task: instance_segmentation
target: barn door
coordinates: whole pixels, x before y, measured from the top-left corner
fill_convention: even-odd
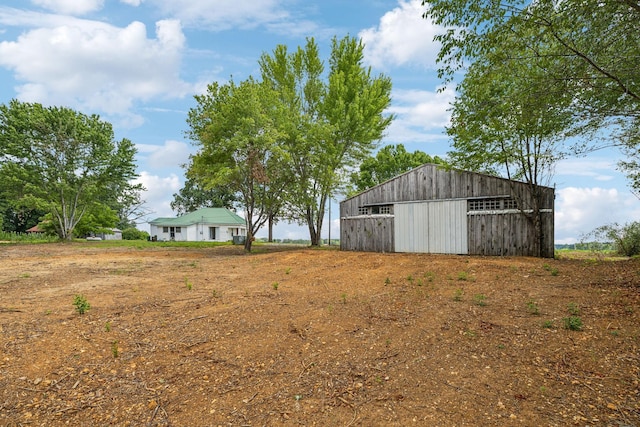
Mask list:
[[[394,206],[394,226],[395,252],[409,252],[459,254],[468,254],[467,233],[467,200],[455,200],[453,201],[438,201],[398,204]]]

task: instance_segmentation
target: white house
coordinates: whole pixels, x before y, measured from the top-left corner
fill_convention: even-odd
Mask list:
[[[196,211],[174,218],[158,218],[150,221],[150,235],[152,239],[162,241],[211,241],[224,242],[233,240],[239,242],[246,238],[247,229],[245,219],[225,208],[203,208]]]

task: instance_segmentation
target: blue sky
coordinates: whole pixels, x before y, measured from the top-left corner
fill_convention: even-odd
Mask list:
[[[365,44],[365,60],[375,73],[385,73],[393,79],[392,111],[397,117],[380,145],[403,143],[409,151],[419,150],[444,157],[449,148],[449,141],[444,133],[454,92],[450,87],[438,93],[441,83],[437,78],[435,59],[438,49],[431,38],[441,30],[421,18],[423,10],[418,0],[326,0],[315,2],[295,0],[3,0],[0,10],[0,103],[7,103],[13,98],[28,102],[67,106],[88,114],[96,113],[114,125],[117,138],[129,138],[138,146],[138,178],[147,188],[144,197],[153,213],[149,217],[174,216],[168,204],[184,182],[183,165],[195,149],[185,137],[187,111],[195,105],[193,95],[203,92],[210,82],[242,81],[251,75],[259,76],[257,61],[263,52],[270,52],[280,43],[293,48],[303,45],[306,37],[314,36],[326,59],[332,37],[359,36]],[[556,185],[556,243],[571,243],[602,223],[640,221],[640,201],[632,195],[623,176],[615,168],[620,155],[617,151],[601,151],[584,158],[566,160],[558,164],[552,184]],[[305,228],[284,223],[276,226],[276,238],[307,238]],[[331,237],[340,235],[335,207],[331,224]]]

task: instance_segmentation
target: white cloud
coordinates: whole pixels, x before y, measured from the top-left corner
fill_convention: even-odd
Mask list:
[[[31,0],[32,3],[57,13],[76,15],[82,15],[102,9],[105,0]]]
[[[365,45],[365,58],[368,63],[375,67],[384,69],[388,67],[409,64],[418,65],[428,68],[434,68],[440,46],[433,41],[433,37],[443,31],[428,20],[421,18],[425,10],[420,0],[400,0],[397,7],[387,13],[381,18],[378,26],[363,30],[358,34]]]
[[[192,151],[187,143],[173,140],[168,140],[161,146],[151,145],[147,145],[138,150],[141,152],[150,152],[148,160],[149,166],[154,168],[165,167],[180,167],[187,162]]]
[[[630,194],[623,194],[614,188],[601,188],[597,187],[589,188],[567,187],[557,191],[555,222],[555,229],[556,241],[560,243],[572,243],[580,240],[585,235],[599,226],[615,222],[624,223],[640,219],[640,201]]]
[[[557,176],[576,176],[592,178],[598,181],[604,182],[613,180],[618,173],[616,171],[616,163],[614,159],[598,158],[588,159],[577,159],[569,159],[558,162],[555,169]]]
[[[138,6],[144,1],[142,0],[120,0],[120,2],[126,4],[137,7]]]
[[[179,73],[185,40],[179,21],[167,20],[156,22],[156,39],[147,38],[145,25],[139,22],[133,22],[124,29],[100,22],[65,17],[24,12],[16,19],[24,25],[41,27],[24,32],[17,40],[0,42],[0,65],[13,70],[17,81],[25,82],[16,87],[17,97],[23,101],[38,102],[48,105],[60,104],[113,116],[128,116],[136,101],[145,101],[155,97],[183,97],[193,89],[179,78]],[[0,22],[7,23],[7,8],[0,8]],[[129,120],[133,123],[139,123],[140,117]]]
[[[152,211],[149,220],[158,217],[172,217],[176,214],[171,210],[170,203],[173,199],[173,194],[178,192],[183,185],[179,177],[173,173],[168,176],[163,177],[158,175],[153,175],[146,171],[142,171],[134,183],[143,185],[146,189],[142,194],[142,198],[145,202],[145,205]]]
[[[441,140],[445,138],[442,128],[448,124],[450,119],[449,107],[455,96],[455,92],[451,89],[446,89],[441,92],[436,92],[420,90],[402,90],[394,91],[392,95],[393,104],[387,112],[395,114],[396,118],[389,129],[387,138],[395,143],[405,143]]]
[[[159,8],[165,16],[172,16],[178,18],[187,26],[201,26],[213,31],[219,31],[231,29],[243,29],[252,28],[269,23],[275,23],[288,20],[289,14],[285,11],[282,0],[256,0],[252,1],[224,0],[202,0],[198,1],[188,0],[147,0],[147,4],[153,4]]]

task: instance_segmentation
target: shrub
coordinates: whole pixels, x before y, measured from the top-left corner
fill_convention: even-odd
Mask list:
[[[640,255],[640,222],[633,222],[622,225],[615,223],[598,227],[588,235],[599,241],[611,242],[615,251],[620,255],[629,256],[633,256]]]
[[[122,231],[122,239],[125,240],[147,240],[149,236],[149,233],[145,231],[138,230],[138,229],[134,227],[129,227],[131,228],[127,228]]]

